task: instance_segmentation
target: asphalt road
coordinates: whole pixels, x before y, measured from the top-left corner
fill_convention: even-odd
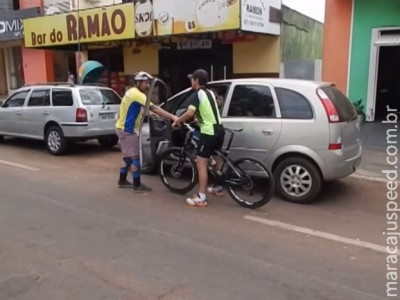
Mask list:
[[[143,181],[155,188],[152,193],[141,195],[135,194],[129,190],[115,188],[120,161],[118,150],[105,151],[93,144],[76,145],[70,155],[62,157],[51,156],[44,151],[42,143],[13,140],[0,144],[0,299],[52,300],[63,299],[84,300],[133,299],[138,300],[155,299],[170,300],[199,299],[334,300],[359,300],[386,299],[386,254],[378,248],[374,250],[367,245],[384,245],[386,190],[385,184],[349,178],[326,186],[319,200],[311,205],[298,205],[275,199],[259,210],[248,210],[240,207],[227,196],[222,199],[211,199],[208,208],[193,208],[186,206],[182,197],[167,192],[157,176],[144,176]],[[316,234],[305,229],[319,230]]]

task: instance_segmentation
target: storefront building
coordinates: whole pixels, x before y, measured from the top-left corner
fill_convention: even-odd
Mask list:
[[[353,101],[362,100],[367,121],[379,121],[385,118],[388,106],[392,109],[400,110],[400,2],[396,0],[375,1],[371,0],[327,0],[324,36],[323,71],[323,80],[336,83],[349,97]]]
[[[94,8],[88,1],[78,0],[71,0],[69,13],[65,1],[53,0],[44,0],[46,16],[25,20],[26,33],[25,38],[26,47],[31,51],[47,51],[52,50],[53,56],[59,51],[79,52],[77,59],[78,65],[85,60],[97,60],[104,64],[108,72],[105,76],[105,81],[121,93],[128,83],[127,76],[139,70],[145,70],[165,80],[174,93],[188,86],[187,75],[199,66],[209,71],[211,79],[215,80],[227,78],[254,76],[279,76],[280,62],[280,22],[281,0],[170,0],[143,0],[126,3],[118,0],[103,0],[100,8]]]
[[[38,8],[19,10],[7,10],[7,6],[3,8],[5,9],[0,11],[0,89],[0,97],[5,97],[24,84],[24,79],[22,55],[23,41],[23,24],[22,20],[25,18],[38,16],[40,12]]]

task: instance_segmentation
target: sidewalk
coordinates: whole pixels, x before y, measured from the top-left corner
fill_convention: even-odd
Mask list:
[[[386,175],[381,171],[391,169],[391,166],[386,162],[387,155],[386,150],[388,145],[386,139],[386,133],[389,128],[393,128],[393,125],[384,124],[375,122],[377,123],[364,123],[361,128],[361,135],[363,151],[362,161],[360,167],[353,176],[366,179],[378,181],[386,181]],[[399,134],[397,135],[397,146],[399,149],[399,153],[396,157],[400,157],[400,149]],[[399,165],[400,163],[400,158],[399,159]],[[400,181],[400,176],[398,180]]]

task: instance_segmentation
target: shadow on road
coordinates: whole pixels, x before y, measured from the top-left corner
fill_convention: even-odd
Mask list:
[[[319,195],[320,200],[315,203],[321,202],[328,203],[337,203],[342,201],[346,201],[345,199],[355,192],[354,186],[348,181],[340,180],[337,181],[329,182],[324,183],[322,189],[320,196]]]
[[[112,148],[104,148],[99,145],[96,141],[89,141],[85,142],[75,142],[70,144],[68,152],[66,155],[88,156],[92,156],[97,154],[101,154],[119,152],[119,148],[116,146]],[[1,143],[1,147],[16,147],[22,149],[44,152],[46,152],[46,146],[43,141],[33,140],[14,138],[5,138]]]

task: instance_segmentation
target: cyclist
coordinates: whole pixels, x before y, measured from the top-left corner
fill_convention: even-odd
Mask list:
[[[194,118],[196,116],[200,124],[200,137],[197,150],[197,166],[199,177],[199,192],[191,198],[186,199],[186,203],[191,206],[204,207],[208,205],[206,198],[206,192],[208,180],[208,176],[207,167],[209,158],[213,155],[215,150],[220,150],[223,145],[225,132],[221,122],[221,119],[214,94],[205,87],[208,81],[208,72],[202,69],[198,69],[188,76],[191,81],[192,88],[196,90],[190,97],[187,111],[176,120],[172,126],[176,128],[182,123]],[[208,192],[222,197],[222,187],[217,186],[208,188]],[[221,166],[221,159],[216,156],[217,168]]]
[[[141,183],[140,176],[140,155],[139,132],[141,123],[143,116],[144,107],[148,98],[145,94],[149,89],[152,76],[146,72],[141,71],[133,76],[134,82],[134,87],[128,90],[123,97],[120,109],[119,117],[116,124],[116,132],[119,138],[120,146],[123,157],[124,164],[120,169],[120,175],[118,183],[118,186],[123,188],[127,187],[132,188],[136,192],[147,192],[153,190]],[[149,109],[154,113],[162,117],[175,121],[178,118],[152,103],[150,103]],[[133,186],[127,179],[127,175],[130,170],[132,172],[133,182]]]

